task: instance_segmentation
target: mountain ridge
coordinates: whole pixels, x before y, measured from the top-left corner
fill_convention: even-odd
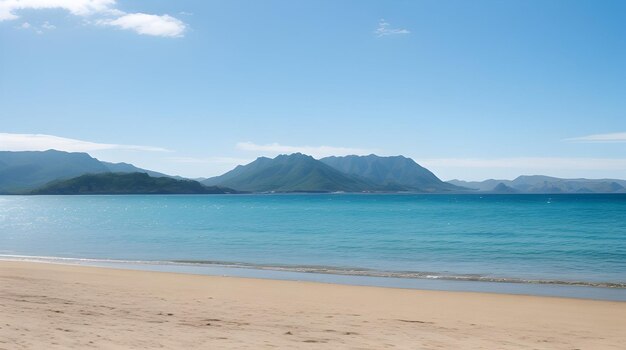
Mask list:
[[[401,155],[395,156],[378,156],[374,154],[364,156],[351,155],[339,157],[336,156],[326,157],[319,160],[346,174],[358,176],[381,186],[395,186],[398,188],[402,188],[406,191],[428,192],[449,191],[460,191],[464,190],[463,188],[444,182],[429,170],[423,167],[410,158],[405,157]]]
[[[490,179],[483,181],[472,181],[452,180],[444,183],[434,174],[411,159],[403,156],[382,157],[378,155],[330,157],[318,159],[299,153],[280,155],[274,158],[260,157],[247,165],[240,165],[221,175],[200,181],[203,185],[212,186],[218,185],[245,192],[403,192],[426,193],[626,193],[626,180],[612,179],[565,179],[540,175],[523,175],[511,180]],[[100,161],[86,153],[50,150],[46,151],[26,151],[20,152],[0,151],[0,194],[21,194],[28,193],[53,181],[68,180],[86,174],[125,173],[144,173],[153,177],[164,177],[180,180],[188,179],[139,168],[131,164]]]
[[[167,177],[154,177],[144,173],[135,172],[133,173],[110,173],[86,174],[66,180],[60,180],[54,181],[30,192],[30,194],[41,195],[75,195],[98,194],[217,194],[225,194],[236,193],[236,191],[226,188],[222,188],[214,186],[210,187],[205,186],[196,181],[190,180],[180,180]]]
[[[241,165],[222,175],[202,181],[204,185],[216,185],[228,187],[241,191],[262,192],[335,192],[339,191],[354,192],[364,191],[375,186],[361,179],[348,176],[310,156],[298,153],[287,155],[280,155],[272,159],[265,157],[260,157],[246,165]]]
[[[570,179],[553,177],[542,175],[522,175],[512,180],[502,180],[490,179],[482,181],[473,181],[451,180],[447,182],[472,189],[477,192],[487,192],[492,191],[500,184],[513,189],[519,193],[622,193],[626,193],[626,180],[612,179],[594,179],[576,178]]]
[[[0,193],[14,194],[25,193],[53,181],[63,179],[70,179],[85,174],[92,174],[114,172],[141,172],[158,177],[171,177],[164,174],[139,168],[127,163],[113,163],[101,161],[83,152],[67,152],[55,150],[45,151],[21,151],[17,152],[7,151],[0,151]]]

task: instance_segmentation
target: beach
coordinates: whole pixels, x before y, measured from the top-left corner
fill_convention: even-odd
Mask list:
[[[0,261],[0,349],[188,349],[192,348],[249,349],[267,348],[392,349],[620,349],[626,348],[626,303],[606,301],[482,293],[434,291],[339,285],[319,283],[165,273],[43,263]]]

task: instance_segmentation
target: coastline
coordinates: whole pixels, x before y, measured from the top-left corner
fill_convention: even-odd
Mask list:
[[[622,283],[601,284],[564,281],[530,281],[518,279],[492,278],[485,278],[481,276],[453,276],[380,271],[361,269],[343,269],[334,267],[314,266],[265,265],[224,262],[162,261],[150,261],[38,256],[0,254],[0,261],[35,262],[81,266],[100,267],[142,271],[165,272],[199,275],[313,282],[346,285],[396,288],[420,290],[471,292],[573,298],[614,301],[626,301],[626,289]]]
[[[387,288],[323,283],[198,275],[15,261],[0,261],[0,316],[0,348],[13,349],[47,348],[54,349],[81,348],[152,348],[160,346],[173,349],[208,346],[223,348],[392,348],[427,348],[570,349],[618,349],[625,345],[626,303],[620,302],[532,296]]]

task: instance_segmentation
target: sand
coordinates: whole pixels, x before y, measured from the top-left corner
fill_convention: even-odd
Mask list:
[[[271,348],[294,349],[541,349],[626,349],[626,303],[559,298],[473,293],[411,290],[316,283],[177,274],[40,263],[1,261],[0,266],[0,349],[256,349]]]

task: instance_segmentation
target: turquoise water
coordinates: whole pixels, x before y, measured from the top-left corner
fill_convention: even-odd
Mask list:
[[[68,196],[0,196],[0,254],[7,256],[17,255],[133,261],[170,262],[195,265],[228,266],[298,272],[318,272],[342,275],[463,280],[569,284],[626,288],[626,195],[393,195],[325,194],[318,195]]]

